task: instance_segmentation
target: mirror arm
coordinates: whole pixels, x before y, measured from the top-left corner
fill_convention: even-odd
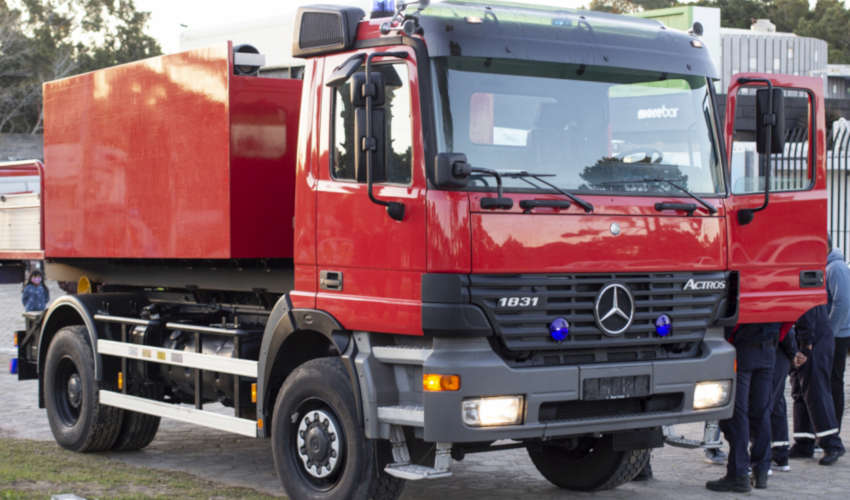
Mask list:
[[[366,153],[367,188],[369,199],[374,203],[380,205],[385,206],[388,214],[392,219],[400,221],[404,218],[405,210],[404,203],[381,200],[374,195],[373,190],[372,160],[376,147],[376,141],[373,133],[371,120],[373,100],[376,95],[377,89],[371,87],[370,75],[373,57],[393,57],[402,59],[406,59],[408,56],[407,52],[398,51],[396,52],[374,52],[368,55],[366,61],[364,90],[366,114],[365,122],[365,127],[369,134],[369,137],[364,138],[361,147]]]
[[[766,84],[768,91],[768,109],[773,119],[766,121],[769,125],[766,139],[765,168],[765,177],[764,202],[760,207],[752,209],[742,209],[738,211],[737,217],[740,225],[747,225],[753,220],[755,213],[766,209],[769,203],[770,184],[771,172],[770,157],[772,153],[772,144],[773,128],[776,124],[776,115],[773,108],[773,87],[772,83],[769,79],[755,78],[741,78],[737,81],[744,84],[760,82]]]

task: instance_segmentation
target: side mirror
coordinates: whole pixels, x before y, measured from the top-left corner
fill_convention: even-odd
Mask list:
[[[368,82],[366,82],[366,72],[360,72],[353,74],[351,87],[351,101],[354,107],[366,107],[366,96],[372,96],[372,107],[383,107],[385,100],[385,88],[384,77],[382,73],[377,71],[371,71]]]
[[[385,87],[383,76],[380,72],[374,71],[369,74],[369,82],[364,71],[353,74],[351,81],[351,101],[354,108],[354,130],[357,143],[355,159],[355,169],[356,177],[359,182],[368,182],[367,159],[368,152],[373,151],[371,169],[372,173],[371,177],[372,183],[386,181],[386,112],[383,106],[385,101]],[[372,96],[371,111],[366,106],[367,96]],[[371,112],[371,124],[366,118]]]
[[[437,187],[446,188],[458,188],[465,187],[468,183],[471,172],[470,164],[468,164],[466,155],[462,153],[437,153],[435,160],[435,165],[434,182]]]
[[[762,155],[768,152],[768,137],[770,137],[770,153],[782,153],[784,149],[785,134],[784,101],[784,95],[782,89],[778,88],[760,89],[756,91],[756,140],[757,152]]]

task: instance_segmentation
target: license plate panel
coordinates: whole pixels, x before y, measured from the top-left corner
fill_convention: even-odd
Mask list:
[[[646,396],[650,395],[650,379],[649,375],[635,375],[633,376],[624,376],[593,378],[584,379],[582,389],[582,400],[602,400],[621,399]]]

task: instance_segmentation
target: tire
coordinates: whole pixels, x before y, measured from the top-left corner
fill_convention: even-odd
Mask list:
[[[382,469],[388,461],[391,450],[389,443],[368,440],[359,421],[351,382],[339,358],[319,358],[300,365],[287,378],[277,396],[274,410],[272,428],[272,446],[276,470],[287,495],[294,500],[308,499],[327,500],[347,499],[362,500],[393,500],[399,498],[405,481],[387,475]]]
[[[537,469],[547,480],[560,488],[579,491],[594,491],[612,489],[630,481],[649,463],[650,449],[614,451],[610,437],[586,438],[579,449],[569,449],[563,446],[535,444],[527,447],[528,454]]]
[[[122,426],[123,410],[99,404],[98,395],[99,385],[94,376],[94,358],[85,327],[80,325],[62,327],[54,337],[49,346],[45,363],[44,385],[46,409],[51,430],[57,443],[64,448],[79,452],[92,452],[110,449],[114,443]]]
[[[160,422],[160,417],[127,410],[124,410],[124,415],[122,425],[120,431],[116,440],[112,447],[112,451],[136,451],[144,448],[150,444],[156,436]],[[142,387],[139,397],[152,398],[155,396],[154,391]]]

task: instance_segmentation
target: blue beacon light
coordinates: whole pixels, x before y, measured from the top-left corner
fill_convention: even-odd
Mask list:
[[[550,337],[554,340],[558,342],[564,341],[567,337],[569,333],[569,323],[565,318],[559,317],[550,323],[549,328]]]
[[[657,334],[662,337],[667,336],[671,332],[672,326],[672,322],[669,316],[665,314],[663,314],[657,318],[655,322],[655,329]]]

